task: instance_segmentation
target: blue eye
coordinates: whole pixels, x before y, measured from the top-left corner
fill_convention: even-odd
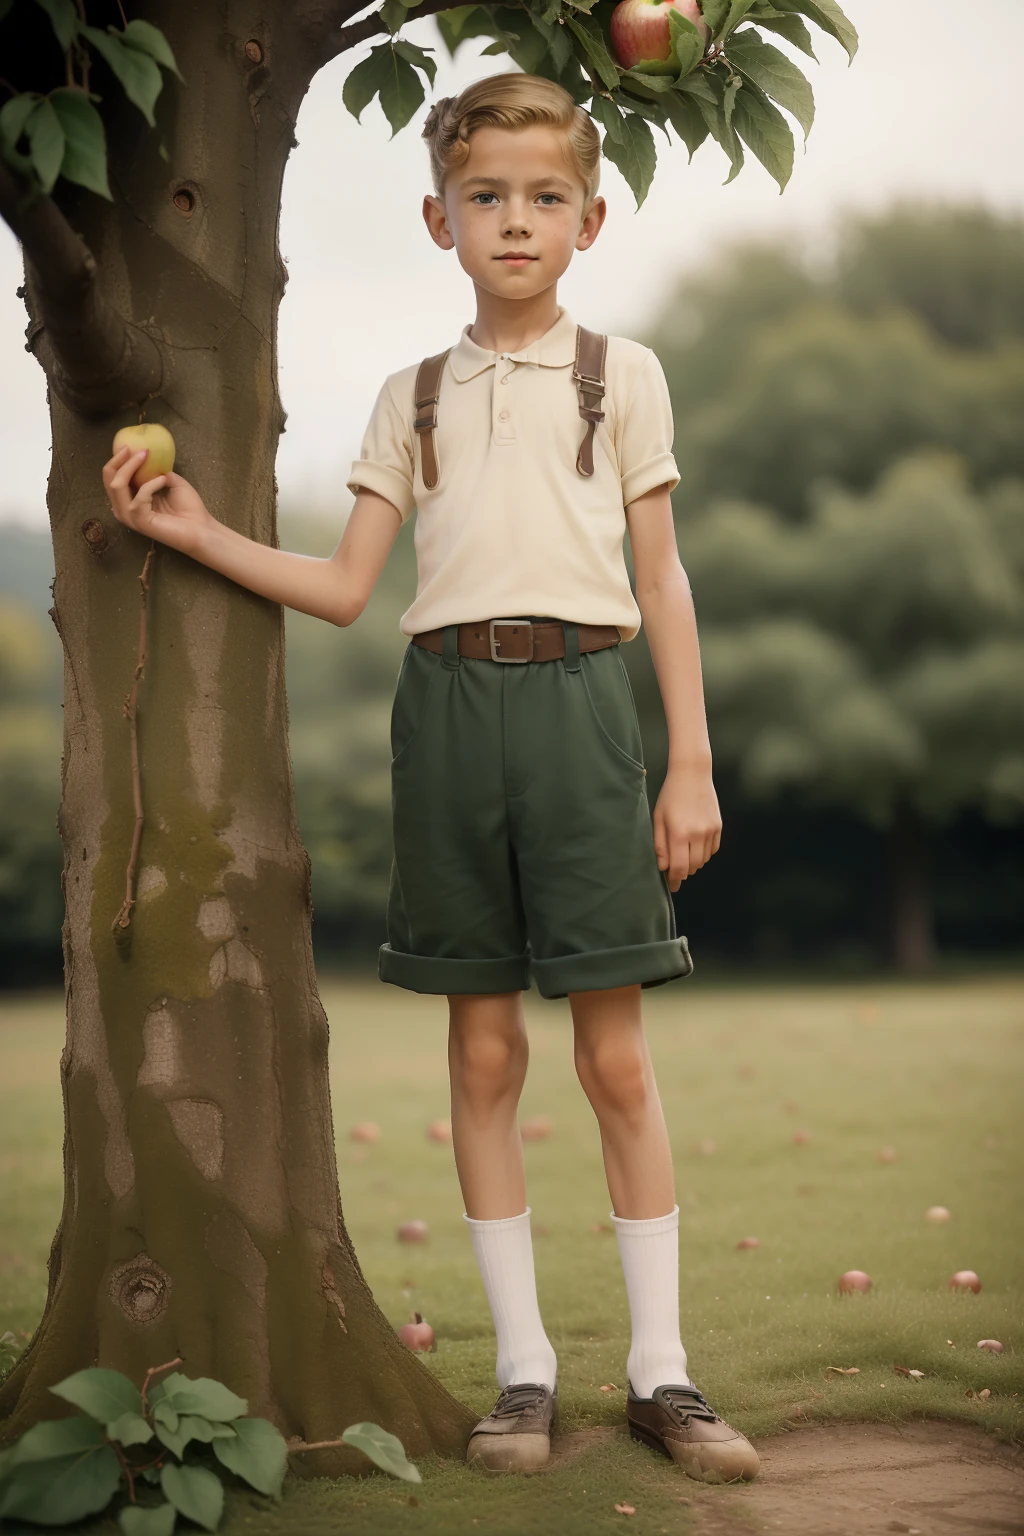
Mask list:
[[[543,201],[547,200],[545,205],[550,206],[561,201],[561,198],[556,194],[540,194],[542,202]]]
[[[490,192],[482,192],[473,196],[472,200],[479,202],[480,199],[487,198],[496,200],[495,194]],[[481,204],[481,206],[489,206],[489,204]]]

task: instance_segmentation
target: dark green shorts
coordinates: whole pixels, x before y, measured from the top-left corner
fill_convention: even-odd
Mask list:
[[[529,988],[532,973],[543,997],[636,984],[650,986],[691,973],[685,937],[677,936],[671,895],[656,860],[640,738],[632,695],[618,646],[574,657],[575,627],[567,625],[567,659],[517,665],[456,657],[450,631],[444,658],[410,644],[403,659],[392,716],[392,777],[395,855],[387,911],[388,942],[380,950],[380,978],[417,992],[439,994],[500,993]]]

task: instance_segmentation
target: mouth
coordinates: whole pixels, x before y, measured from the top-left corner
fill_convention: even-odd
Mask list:
[[[495,259],[506,265],[517,267],[523,266],[540,258],[523,253],[511,252]]]

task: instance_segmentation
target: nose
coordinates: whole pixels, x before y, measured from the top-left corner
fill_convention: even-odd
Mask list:
[[[508,237],[529,236],[532,230],[532,222],[529,216],[529,206],[526,202],[519,199],[510,199],[507,205],[503,229],[503,234]]]

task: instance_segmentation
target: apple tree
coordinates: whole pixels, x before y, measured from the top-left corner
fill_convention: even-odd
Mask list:
[[[55,562],[52,616],[65,648],[65,727],[61,806],[67,1041],[61,1065],[66,1119],[64,1209],[50,1256],[46,1311],[30,1345],[0,1390],[4,1438],[55,1412],[50,1385],[96,1362],[140,1380],[147,1367],[180,1355],[188,1373],[221,1379],[291,1438],[327,1440],[355,1420],[373,1420],[400,1436],[409,1454],[460,1450],[471,1417],[399,1342],[366,1287],[341,1217],[328,1085],[326,1018],[316,991],[310,941],[309,867],[293,814],[280,609],[167,549],[154,550],[111,518],[98,475],[116,428],[147,419],[172,430],[182,467],[218,518],[255,540],[276,541],[274,457],[285,417],[276,385],[276,317],[287,274],[276,245],[281,187],[299,108],[314,74],[339,54],[373,43],[347,77],[345,100],[356,114],[375,96],[395,129],[411,120],[435,71],[429,52],[402,38],[404,23],[433,13],[451,50],[482,34],[517,64],[562,80],[605,128],[605,149],[642,199],[655,165],[651,128],[672,126],[692,150],[710,134],[739,169],[745,143],[784,183],[793,141],[774,100],[807,128],[812,104],[804,77],[763,31],[810,51],[808,20],[853,50],[856,36],[833,0],[703,0],[710,41],[673,9],[667,74],[613,60],[608,0],[534,0],[520,7],[385,3],[362,18],[351,0],[0,0],[0,212],[24,248],[28,347],[45,373],[54,447],[48,493]],[[335,1472],[354,1465],[355,1453],[332,1450],[302,1457],[305,1472]]]

